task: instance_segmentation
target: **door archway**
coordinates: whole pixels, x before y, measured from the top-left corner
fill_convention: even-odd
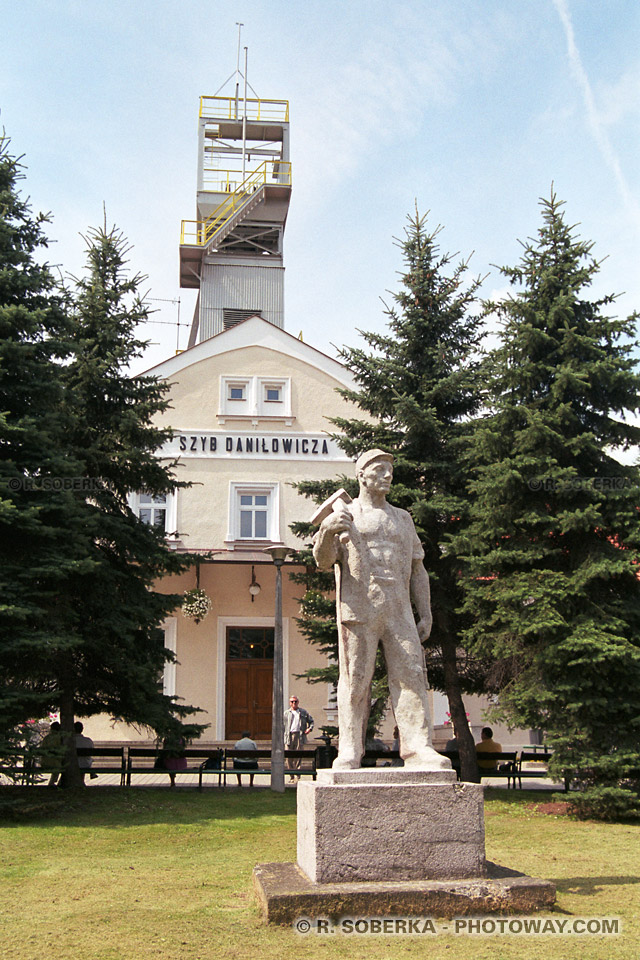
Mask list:
[[[271,739],[274,630],[273,626],[249,626],[235,625],[226,627],[225,740],[237,740],[243,732],[248,730],[253,739]]]

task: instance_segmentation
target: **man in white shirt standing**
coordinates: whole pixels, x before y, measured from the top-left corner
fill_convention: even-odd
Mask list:
[[[285,750],[302,750],[307,741],[307,734],[313,730],[314,720],[308,712],[299,706],[299,701],[296,695],[291,695],[289,709],[285,711],[284,716],[285,729],[284,736]],[[301,765],[301,759],[292,758],[289,762],[289,770],[299,769]],[[290,781],[295,782],[300,777],[290,773]]]

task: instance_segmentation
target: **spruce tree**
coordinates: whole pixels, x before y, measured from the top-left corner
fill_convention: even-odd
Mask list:
[[[156,455],[172,431],[156,425],[156,417],[168,409],[167,384],[151,376],[131,376],[127,368],[146,346],[137,338],[136,327],[148,317],[148,308],[139,292],[143,277],[127,272],[127,244],[119,231],[105,228],[88,233],[86,271],[71,290],[72,361],[64,367],[65,409],[70,425],[66,443],[81,467],[84,491],[76,500],[78,511],[77,567],[61,586],[55,614],[66,623],[66,643],[58,645],[52,667],[63,730],[70,731],[75,717],[105,712],[123,721],[152,728],[158,736],[188,737],[203,729],[193,725],[181,727],[181,721],[195,710],[162,694],[160,677],[167,655],[159,624],[180,602],[180,596],[160,592],[155,585],[165,576],[183,571],[193,560],[167,549],[163,531],[141,521],[128,506],[128,493],[140,490],[161,497],[184,485],[175,479],[172,465]]]
[[[431,579],[434,624],[426,655],[431,684],[445,691],[458,740],[464,780],[478,780],[475,748],[463,700],[463,693],[482,690],[484,665],[461,650],[462,619],[458,611],[460,603],[458,562],[444,546],[449,536],[465,523],[468,506],[465,494],[466,466],[462,461],[463,441],[480,406],[479,354],[482,320],[474,311],[480,278],[466,283],[467,262],[452,263],[454,256],[440,251],[437,239],[441,228],[428,232],[426,220],[417,213],[409,219],[401,247],[405,264],[400,292],[394,294],[395,305],[386,308],[389,333],[363,333],[368,349],[343,348],[341,358],[356,380],[357,389],[341,391],[344,397],[362,408],[367,418],[337,418],[331,422],[341,431],[335,437],[346,452],[354,458],[369,447],[379,447],[394,453],[394,480],[388,501],[411,512],[425,550],[425,566]],[[303,492],[316,493],[312,483],[301,486]]]
[[[67,422],[62,408],[63,388],[61,363],[69,354],[69,327],[63,298],[57,291],[57,280],[39,255],[48,246],[44,230],[48,215],[32,215],[28,202],[21,197],[18,188],[23,175],[20,161],[11,155],[8,137],[0,136],[0,747],[12,741],[12,728],[24,719],[43,717],[52,706],[50,677],[40,668],[42,655],[59,639],[49,613],[57,598],[57,582],[71,571],[74,561],[61,547],[68,535],[70,514],[73,510],[73,495],[60,487],[63,480],[78,470],[65,445]]]
[[[178,487],[170,465],[154,456],[170,432],[154,427],[154,418],[167,409],[166,386],[149,377],[129,377],[127,366],[143,349],[134,328],[148,313],[137,292],[142,278],[126,276],[124,240],[116,231],[95,231],[89,236],[87,273],[70,293],[60,290],[49,268],[38,261],[39,250],[46,247],[42,215],[34,217],[16,189],[22,172],[4,140],[0,143],[0,582],[0,739],[10,746],[15,726],[59,709],[69,755],[65,777],[69,785],[80,782],[74,755],[74,718],[104,712],[119,719],[152,728],[161,736],[196,734],[202,727],[182,723],[194,710],[162,694],[161,671],[170,653],[164,649],[160,624],[181,598],[159,592],[154,585],[166,575],[181,571],[191,560],[168,550],[159,531],[142,523],[128,507],[127,493],[141,489],[159,495]]]
[[[628,417],[640,404],[640,379],[633,354],[636,316],[620,319],[606,315],[616,297],[588,298],[588,289],[599,268],[590,244],[579,239],[565,221],[562,206],[552,191],[551,199],[541,201],[543,217],[537,237],[525,243],[519,265],[501,270],[518,292],[492,307],[502,322],[500,341],[487,370],[488,396],[493,408],[477,432],[470,456],[472,521],[453,546],[467,561],[465,609],[471,621],[466,638],[480,654],[492,657],[501,676],[501,713],[515,725],[542,728],[555,753],[553,769],[574,780],[583,790],[579,802],[583,810],[639,811],[640,731],[638,692],[640,681],[640,619],[638,467],[622,465],[613,454],[640,442],[640,430]]]

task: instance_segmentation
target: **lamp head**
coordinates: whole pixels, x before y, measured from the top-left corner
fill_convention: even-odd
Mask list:
[[[263,552],[269,554],[271,557],[273,562],[278,566],[282,565],[287,558],[293,551],[289,547],[283,546],[271,546],[263,549]]]
[[[260,595],[261,589],[260,584],[256,581],[255,574],[255,569],[252,565],[252,577],[251,582],[249,586],[249,592],[251,596],[251,601],[253,602],[256,596]]]

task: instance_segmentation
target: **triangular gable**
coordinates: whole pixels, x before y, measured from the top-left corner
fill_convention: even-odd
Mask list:
[[[143,375],[152,375],[164,379],[171,378],[187,367],[212,357],[251,346],[259,346],[297,359],[323,371],[348,387],[355,388],[355,381],[345,366],[321,351],[304,342],[259,316],[254,315],[217,334],[146,370]]]

